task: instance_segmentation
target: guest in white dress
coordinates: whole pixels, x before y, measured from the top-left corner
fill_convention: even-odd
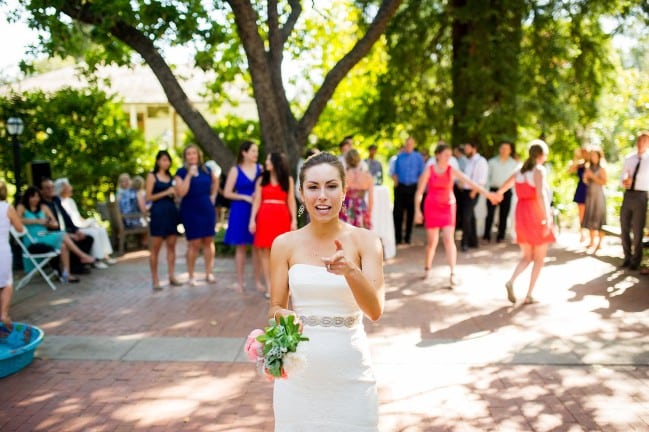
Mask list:
[[[9,242],[9,234],[11,225],[20,233],[24,230],[22,222],[13,206],[6,201],[7,197],[7,188],[4,182],[0,180],[0,320],[7,328],[11,328],[11,320],[9,315],[9,311],[13,290],[12,267],[12,253]]]
[[[96,268],[106,268],[108,264],[114,264],[117,262],[109,256],[114,252],[106,229],[96,219],[92,218],[83,218],[81,215],[75,202],[72,198],[73,189],[67,178],[60,178],[55,181],[55,193],[61,200],[61,204],[70,216],[74,224],[79,227],[80,231],[94,239],[90,252],[90,255],[96,259],[94,266]]]
[[[345,195],[345,171],[338,158],[328,153],[319,153],[306,160],[300,172],[300,189],[303,205],[310,217],[310,222],[303,228],[283,234],[275,239],[271,251],[271,295],[269,316],[278,320],[280,316],[294,315],[298,318],[304,334],[310,340],[301,343],[297,350],[306,357],[306,369],[292,376],[275,381],[274,397],[275,431],[288,432],[299,431],[378,432],[378,400],[367,340],[363,325],[363,314],[372,320],[378,320],[382,315],[384,304],[383,255],[379,237],[372,231],[355,227],[340,221],[338,217]],[[293,310],[288,309],[289,292]]]

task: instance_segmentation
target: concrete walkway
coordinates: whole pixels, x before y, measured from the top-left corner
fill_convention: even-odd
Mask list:
[[[386,264],[387,299],[384,317],[376,323],[366,322],[379,388],[382,431],[591,431],[649,431],[649,335],[647,315],[649,308],[649,277],[616,269],[621,249],[616,239],[610,239],[597,256],[590,256],[578,247],[575,236],[565,232],[551,251],[536,293],[539,304],[512,307],[506,300],[504,285],[519,255],[515,244],[491,244],[459,255],[458,272],[464,283],[452,291],[447,288],[447,272],[441,247],[435,260],[436,276],[431,282],[423,282],[423,230],[417,229],[414,245],[399,248],[397,257]],[[0,381],[0,431],[121,430],[273,431],[272,384],[258,377],[242,353],[243,340],[251,328],[264,326],[267,301],[250,286],[242,296],[234,291],[234,266],[231,258],[216,259],[218,284],[176,287],[153,293],[150,286],[146,251],[129,253],[108,270],[96,270],[79,284],[61,286],[54,292],[38,280],[16,294],[12,314],[13,320],[30,322],[43,328],[47,336],[30,367]],[[526,272],[516,284],[516,293],[522,300],[528,276]]]

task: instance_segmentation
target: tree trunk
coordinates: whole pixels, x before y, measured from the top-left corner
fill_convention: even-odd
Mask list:
[[[269,47],[267,52],[257,26],[257,17],[249,0],[227,0],[234,13],[239,36],[247,56],[259,116],[263,142],[266,150],[286,152],[293,170],[302,155],[310,134],[318,119],[339,84],[347,74],[368,52],[384,31],[402,0],[384,0],[366,33],[344,57],[330,70],[299,122],[295,117],[286,98],[286,94],[281,77],[281,67],[283,44],[286,40],[286,27],[280,30],[276,14],[276,2],[269,0]],[[291,2],[292,6],[296,7],[297,2]]]
[[[213,130],[203,116],[192,104],[168,65],[155,48],[149,39],[131,27],[117,24],[112,33],[118,38],[131,47],[140,54],[158,79],[170,103],[192,131],[197,142],[207,153],[210,157],[215,159],[222,169],[227,171],[235,162],[232,153]]]
[[[452,137],[455,145],[471,142],[478,144],[481,153],[488,155],[494,154],[496,149],[503,140],[515,143],[517,135],[517,94],[519,82],[519,59],[522,35],[522,21],[526,8],[524,0],[451,0],[453,61],[452,70],[453,94],[453,107]]]
[[[116,38],[141,55],[160,83],[170,103],[192,131],[198,144],[226,171],[234,162],[234,158],[231,152],[212,129],[203,116],[192,104],[168,65],[149,38],[135,28],[121,21],[116,21],[109,31]],[[64,1],[60,10],[75,20],[92,25],[98,24],[102,18],[93,13],[92,4],[88,2]]]

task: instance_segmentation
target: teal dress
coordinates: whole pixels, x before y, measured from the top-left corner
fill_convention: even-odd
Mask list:
[[[46,244],[58,250],[60,249],[65,233],[64,231],[49,231],[46,226],[39,224],[25,224],[25,227],[33,240],[32,242],[28,237],[24,238],[25,245],[29,246],[34,243]],[[23,217],[26,219],[42,219],[46,217],[43,211],[33,212],[29,210],[25,210]]]

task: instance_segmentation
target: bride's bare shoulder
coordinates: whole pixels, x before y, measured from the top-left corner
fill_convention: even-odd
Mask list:
[[[368,229],[355,227],[350,225],[348,227],[349,231],[347,232],[353,241],[361,250],[365,249],[371,245],[380,245],[380,238],[375,232]]]
[[[286,232],[278,236],[273,242],[273,248],[290,248],[295,245],[299,243],[304,238],[303,229],[298,230]]]

